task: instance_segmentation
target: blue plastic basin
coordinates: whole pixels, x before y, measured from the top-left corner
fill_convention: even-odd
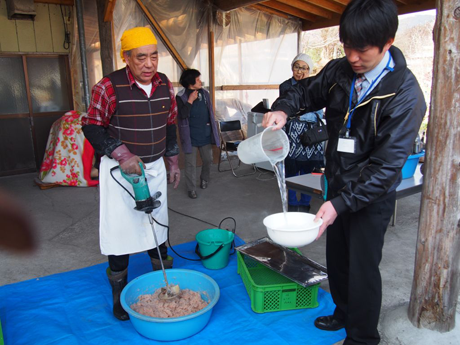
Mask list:
[[[201,331],[207,324],[211,316],[213,308],[219,300],[220,294],[220,290],[216,282],[209,276],[200,272],[186,269],[169,269],[166,271],[169,284],[178,284],[181,289],[188,289],[200,293],[203,299],[210,302],[205,308],[195,313],[189,315],[173,318],[157,318],[143,315],[136,312],[129,307],[138,301],[139,296],[146,294],[152,294],[158,289],[165,286],[164,278],[162,271],[154,271],[141,276],[131,281],[123,290],[120,298],[122,306],[129,315],[132,323],[137,332],[150,339],[161,341],[175,341],[189,337]]]
[[[409,156],[402,170],[402,179],[404,179],[411,178],[414,174],[417,167],[420,157],[424,156],[425,152],[424,151],[418,154],[414,154]]]

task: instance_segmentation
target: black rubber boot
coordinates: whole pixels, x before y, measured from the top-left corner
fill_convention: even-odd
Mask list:
[[[106,272],[112,289],[113,301],[113,315],[118,319],[122,321],[129,320],[129,315],[123,308],[120,301],[120,296],[123,289],[127,284],[127,269],[116,275],[112,275],[109,267]]]
[[[166,259],[163,259],[163,264],[165,269],[169,269],[173,267],[173,259],[172,257],[168,255]],[[151,261],[153,270],[161,270],[161,264],[159,259],[151,258],[150,257]]]

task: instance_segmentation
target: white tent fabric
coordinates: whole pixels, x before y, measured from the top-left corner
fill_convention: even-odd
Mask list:
[[[221,85],[257,85],[280,84],[292,75],[290,64],[298,49],[298,34],[301,28],[299,21],[270,15],[250,8],[242,8],[224,13],[211,6],[208,2],[200,0],[184,0],[180,1],[160,0],[146,0],[142,2],[158,23],[188,68],[198,69],[201,73],[205,86],[209,86],[209,50],[208,33],[211,29],[214,33],[214,64],[216,92],[216,116],[218,120],[240,119],[244,125],[247,119],[247,112],[264,98],[268,98],[272,103],[278,96],[278,90],[239,90],[221,91]],[[116,2],[113,21],[114,29],[115,52],[119,52],[121,35],[127,29],[137,26],[150,26],[137,2],[130,0],[121,0]],[[160,39],[157,32],[158,48],[160,55],[159,68],[176,86],[181,73],[181,69]],[[96,69],[101,69],[99,47],[93,39],[99,37],[93,33],[87,39],[87,48],[91,50],[92,65]],[[74,50],[73,74],[78,77],[81,67],[78,63],[78,50]],[[91,5],[84,0],[85,16],[94,16],[93,20],[97,22],[96,11],[91,11]],[[117,70],[125,66],[117,54],[115,54]],[[90,71],[91,74],[100,76],[102,72]]]

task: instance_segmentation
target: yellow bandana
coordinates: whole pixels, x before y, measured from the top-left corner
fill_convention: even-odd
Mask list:
[[[124,52],[147,45],[157,44],[157,40],[152,32],[149,28],[143,27],[137,27],[124,31],[124,32],[121,38],[121,46],[120,55],[124,63],[125,61],[123,54]]]

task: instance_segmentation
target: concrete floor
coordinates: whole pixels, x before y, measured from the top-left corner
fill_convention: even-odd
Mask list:
[[[0,247],[0,286],[17,282],[81,268],[105,262],[107,258],[99,253],[98,223],[99,219],[98,188],[58,187],[42,191],[34,183],[35,174],[26,174],[16,176],[0,178],[0,189],[10,194],[20,201],[24,208],[25,217],[30,217],[35,225],[39,246],[33,254],[24,256],[10,253]],[[209,187],[205,190],[197,189],[198,198],[194,200],[187,197],[184,180],[176,190],[168,186],[170,229],[170,241],[172,245],[193,241],[197,233],[202,230],[217,227],[224,218],[233,217],[236,221],[236,234],[247,242],[267,236],[262,220],[265,216],[282,211],[278,185],[271,172],[265,172],[236,179],[230,172],[219,173],[213,165]],[[394,328],[388,320],[394,310],[402,308],[409,301],[412,282],[418,221],[421,195],[417,194],[400,200],[398,204],[397,224],[388,228],[381,267],[383,283],[383,294],[382,313],[380,329],[383,337],[382,344],[414,344],[401,338],[399,334],[391,334],[384,327]],[[427,343],[417,342],[417,344],[456,344],[460,343],[459,327],[446,335],[455,337],[451,340],[440,333],[428,331],[431,337],[410,325],[403,330],[407,334],[422,334]],[[321,264],[325,265],[325,235],[317,241],[300,249],[305,255]],[[320,200],[313,198],[311,212],[315,214],[321,204]],[[221,227],[228,228],[233,227],[232,221],[225,221]],[[328,285],[325,281],[320,287],[328,291]],[[242,166],[241,171],[249,171],[249,166]]]

